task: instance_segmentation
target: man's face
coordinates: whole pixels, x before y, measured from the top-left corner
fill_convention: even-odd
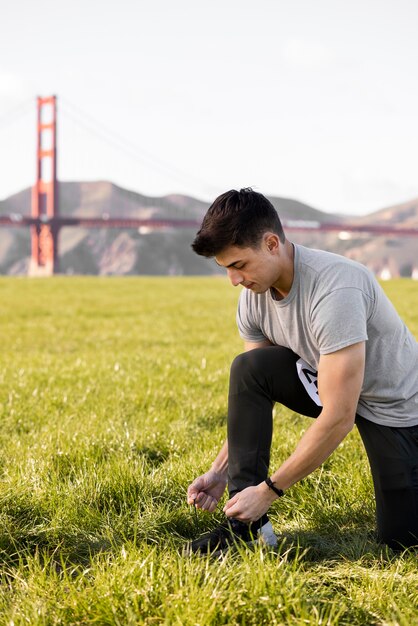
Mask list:
[[[257,293],[264,293],[277,282],[280,276],[280,256],[277,252],[277,248],[276,241],[272,241],[265,237],[258,248],[247,247],[245,248],[235,246],[231,246],[225,249],[215,257],[217,264],[226,268],[228,276],[233,286],[241,285]]]

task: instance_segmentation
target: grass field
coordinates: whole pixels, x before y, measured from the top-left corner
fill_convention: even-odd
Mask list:
[[[236,291],[223,278],[61,278],[32,280],[5,278],[0,280],[1,349],[0,386],[0,553],[1,557],[0,624],[118,624],[246,625],[273,624],[369,624],[411,626],[418,623],[418,572],[416,552],[397,554],[381,547],[375,542],[373,493],[367,462],[357,431],[353,431],[324,466],[292,489],[271,508],[271,520],[281,540],[277,554],[246,551],[228,555],[222,562],[179,556],[183,543],[221,520],[221,511],[213,516],[199,512],[197,521],[184,500],[188,483],[209,467],[224,439],[229,363],[242,348],[235,326]],[[280,407],[276,408],[272,467],[277,466],[292,450],[310,421]],[[383,284],[411,331],[418,337],[418,284],[404,279]]]

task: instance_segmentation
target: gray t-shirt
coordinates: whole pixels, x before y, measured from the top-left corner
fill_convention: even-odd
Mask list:
[[[246,341],[259,342],[266,338],[274,344],[287,347],[303,358],[312,369],[317,370],[320,356],[331,353],[358,342],[366,341],[366,360],[364,381],[357,410],[358,414],[371,421],[382,425],[407,427],[418,424],[418,344],[397,313],[371,272],[360,264],[335,254],[294,245],[295,253],[294,261],[295,267],[293,284],[287,297],[281,300],[275,300],[271,289],[261,295],[245,289],[240,294],[237,315],[237,323],[241,337]]]

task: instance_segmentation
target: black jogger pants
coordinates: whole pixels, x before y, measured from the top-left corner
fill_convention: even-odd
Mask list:
[[[296,363],[299,357],[290,350],[279,345],[248,351],[236,357],[231,368],[228,413],[228,452],[229,466],[228,483],[230,495],[261,482],[268,476],[272,435],[272,411],[274,403],[278,402],[298,413],[311,417],[317,417],[322,409],[309,396],[297,374]],[[370,462],[375,492],[378,537],[383,542],[395,548],[418,545],[418,426],[399,428],[378,425],[357,415],[356,422]]]

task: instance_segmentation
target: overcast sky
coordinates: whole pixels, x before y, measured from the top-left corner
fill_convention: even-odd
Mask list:
[[[135,0],[13,0],[0,0],[0,199],[33,183],[35,172],[35,95],[58,95],[59,152],[58,173],[61,180],[108,180],[145,194],[187,193],[207,200],[232,187],[253,186],[263,193],[294,198],[330,212],[365,213],[418,196],[418,0]]]

